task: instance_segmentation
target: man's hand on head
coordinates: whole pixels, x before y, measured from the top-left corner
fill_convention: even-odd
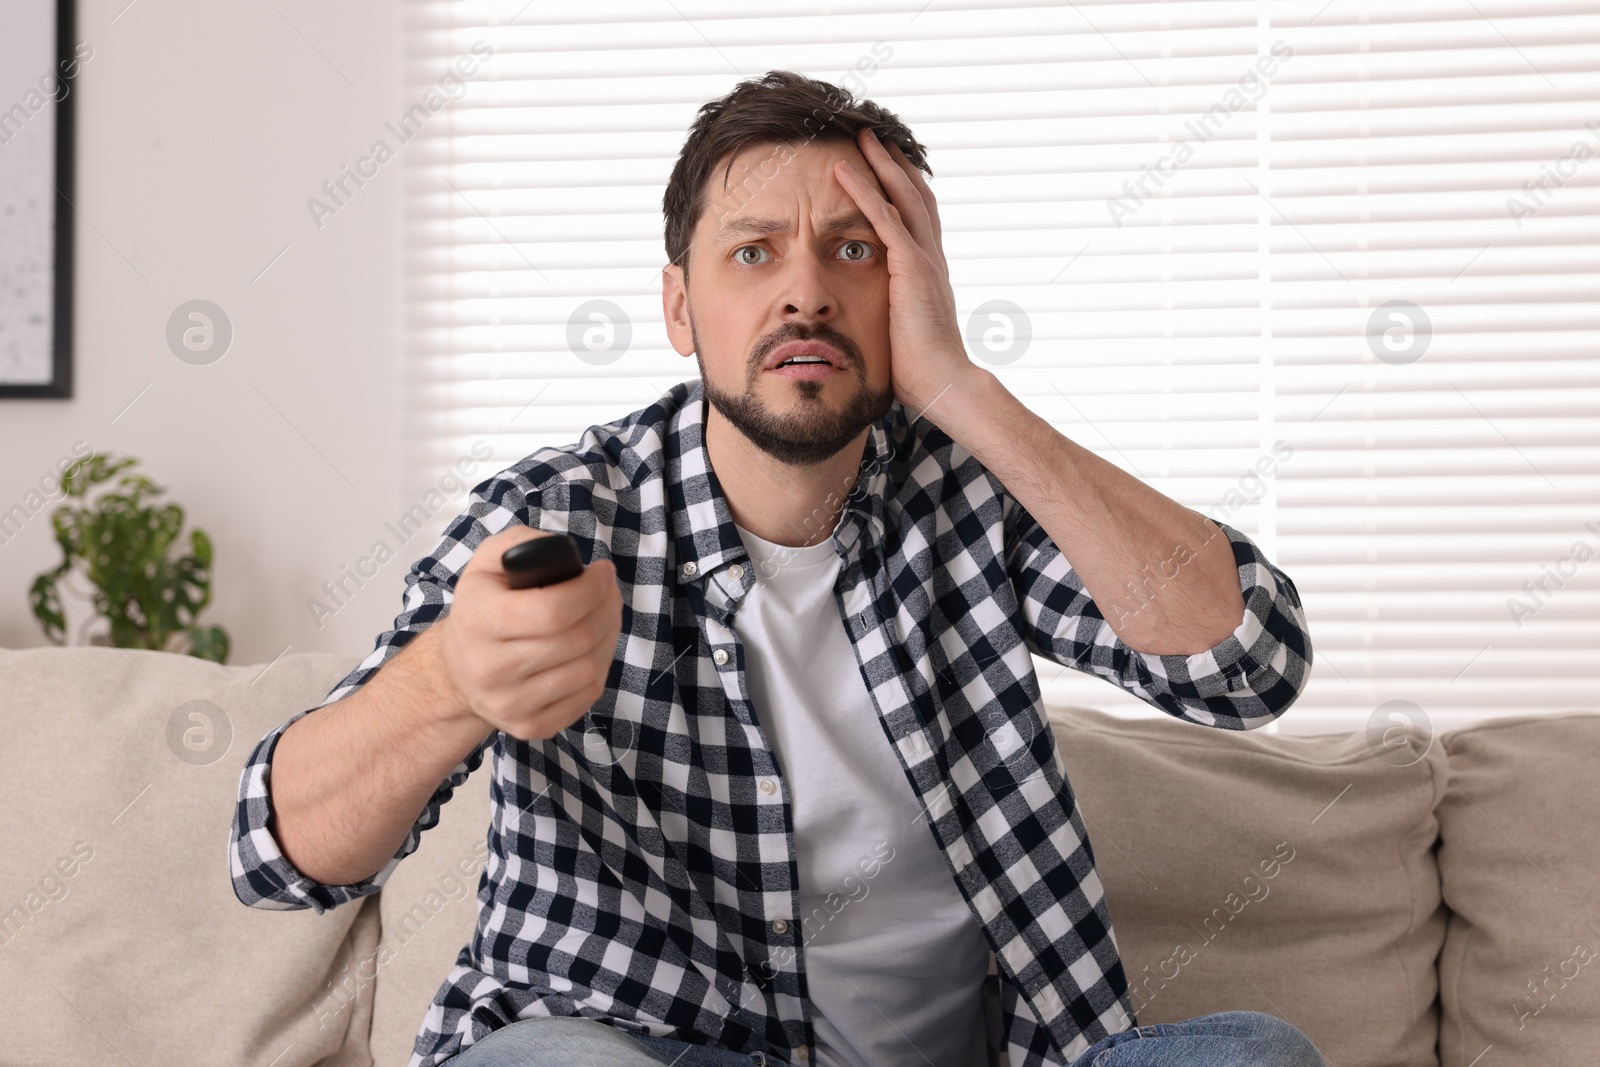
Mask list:
[[[846,160],[835,164],[835,177],[864,213],[888,249],[891,373],[896,399],[918,415],[945,392],[984,372],[967,357],[943,249],[937,202],[924,177],[895,144],[885,147],[867,126],[858,134],[858,146],[890,198],[886,200],[873,183]]]

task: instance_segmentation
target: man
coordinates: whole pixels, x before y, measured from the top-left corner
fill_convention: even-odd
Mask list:
[[[327,909],[379,889],[491,746],[495,791],[478,926],[425,1017],[410,1065],[901,1064],[978,1067],[986,1062],[982,989],[995,990],[1011,1067],[1167,1064],[1326,1067],[1312,1044],[1287,1023],[1250,1011],[1138,1028],[1089,843],[1043,710],[1029,652],[1100,675],[1179,718],[1226,729],[1252,729],[1281,715],[1302,689],[1312,655],[1296,588],[1244,535],[1182,507],[1058,434],[965,355],[922,148],[894,115],[825,83],[774,71],[701,108],[667,188],[663,310],[673,348],[697,359],[701,377],[564,448],[543,448],[482,484],[432,554],[413,565],[396,625],[314,712],[300,712],[261,741],[245,767],[232,843],[235,893],[254,907]],[[588,567],[580,577],[544,588],[511,591],[499,559],[508,546],[555,530],[577,535]]]

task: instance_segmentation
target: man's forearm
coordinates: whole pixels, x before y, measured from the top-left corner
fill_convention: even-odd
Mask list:
[[[1036,519],[1069,562],[1118,637],[1131,648],[1147,653],[1189,655],[1209,650],[1233,632],[1243,620],[1244,606],[1231,544],[1218,526],[1065,437],[1016,399],[990,371],[976,367],[970,379],[943,392],[924,414],[971,452]]]
[[[441,781],[490,733],[490,726],[466,710],[446,678],[438,646],[443,618],[416,637],[355,692],[296,721],[282,733],[274,750],[267,782],[274,812],[271,829],[286,858],[306,876],[327,885],[349,885],[374,875],[393,857]]]

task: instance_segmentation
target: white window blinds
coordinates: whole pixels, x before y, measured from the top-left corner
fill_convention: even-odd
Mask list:
[[[418,497],[473,446],[494,450],[470,480],[641,407],[699,369],[670,349],[660,317],[661,192],[698,106],[773,68],[852,85],[902,117],[929,148],[957,300],[979,336],[1031,338],[1022,354],[971,346],[1014,392],[1068,435],[1178,500],[1246,531],[1296,580],[1309,614],[1316,660],[1312,684],[1283,724],[1286,729],[1361,727],[1380,704],[1409,700],[1439,728],[1486,715],[1595,706],[1600,654],[1600,344],[1600,2],[1346,0],[1040,4],[897,0],[849,5],[633,0],[574,8],[524,0],[413,0],[408,9],[408,102],[422,105],[405,151],[412,452],[407,461]],[[1150,710],[1100,680],[1038,660],[1048,700]]]

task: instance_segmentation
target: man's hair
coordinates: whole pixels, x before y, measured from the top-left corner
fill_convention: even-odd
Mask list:
[[[689,240],[705,207],[707,182],[718,160],[728,156],[722,179],[726,184],[735,154],[753,144],[795,148],[808,143],[855,142],[860,129],[870,126],[886,147],[891,142],[898,145],[913,165],[932,176],[925,149],[896,115],[868,99],[857,102],[847,89],[788,71],[771,70],[762,78],[743,81],[722,98],[701,105],[669,178],[663,200],[666,250],[670,263],[681,265],[687,285]],[[779,161],[774,157],[756,166],[745,178],[746,186],[773,177]]]

